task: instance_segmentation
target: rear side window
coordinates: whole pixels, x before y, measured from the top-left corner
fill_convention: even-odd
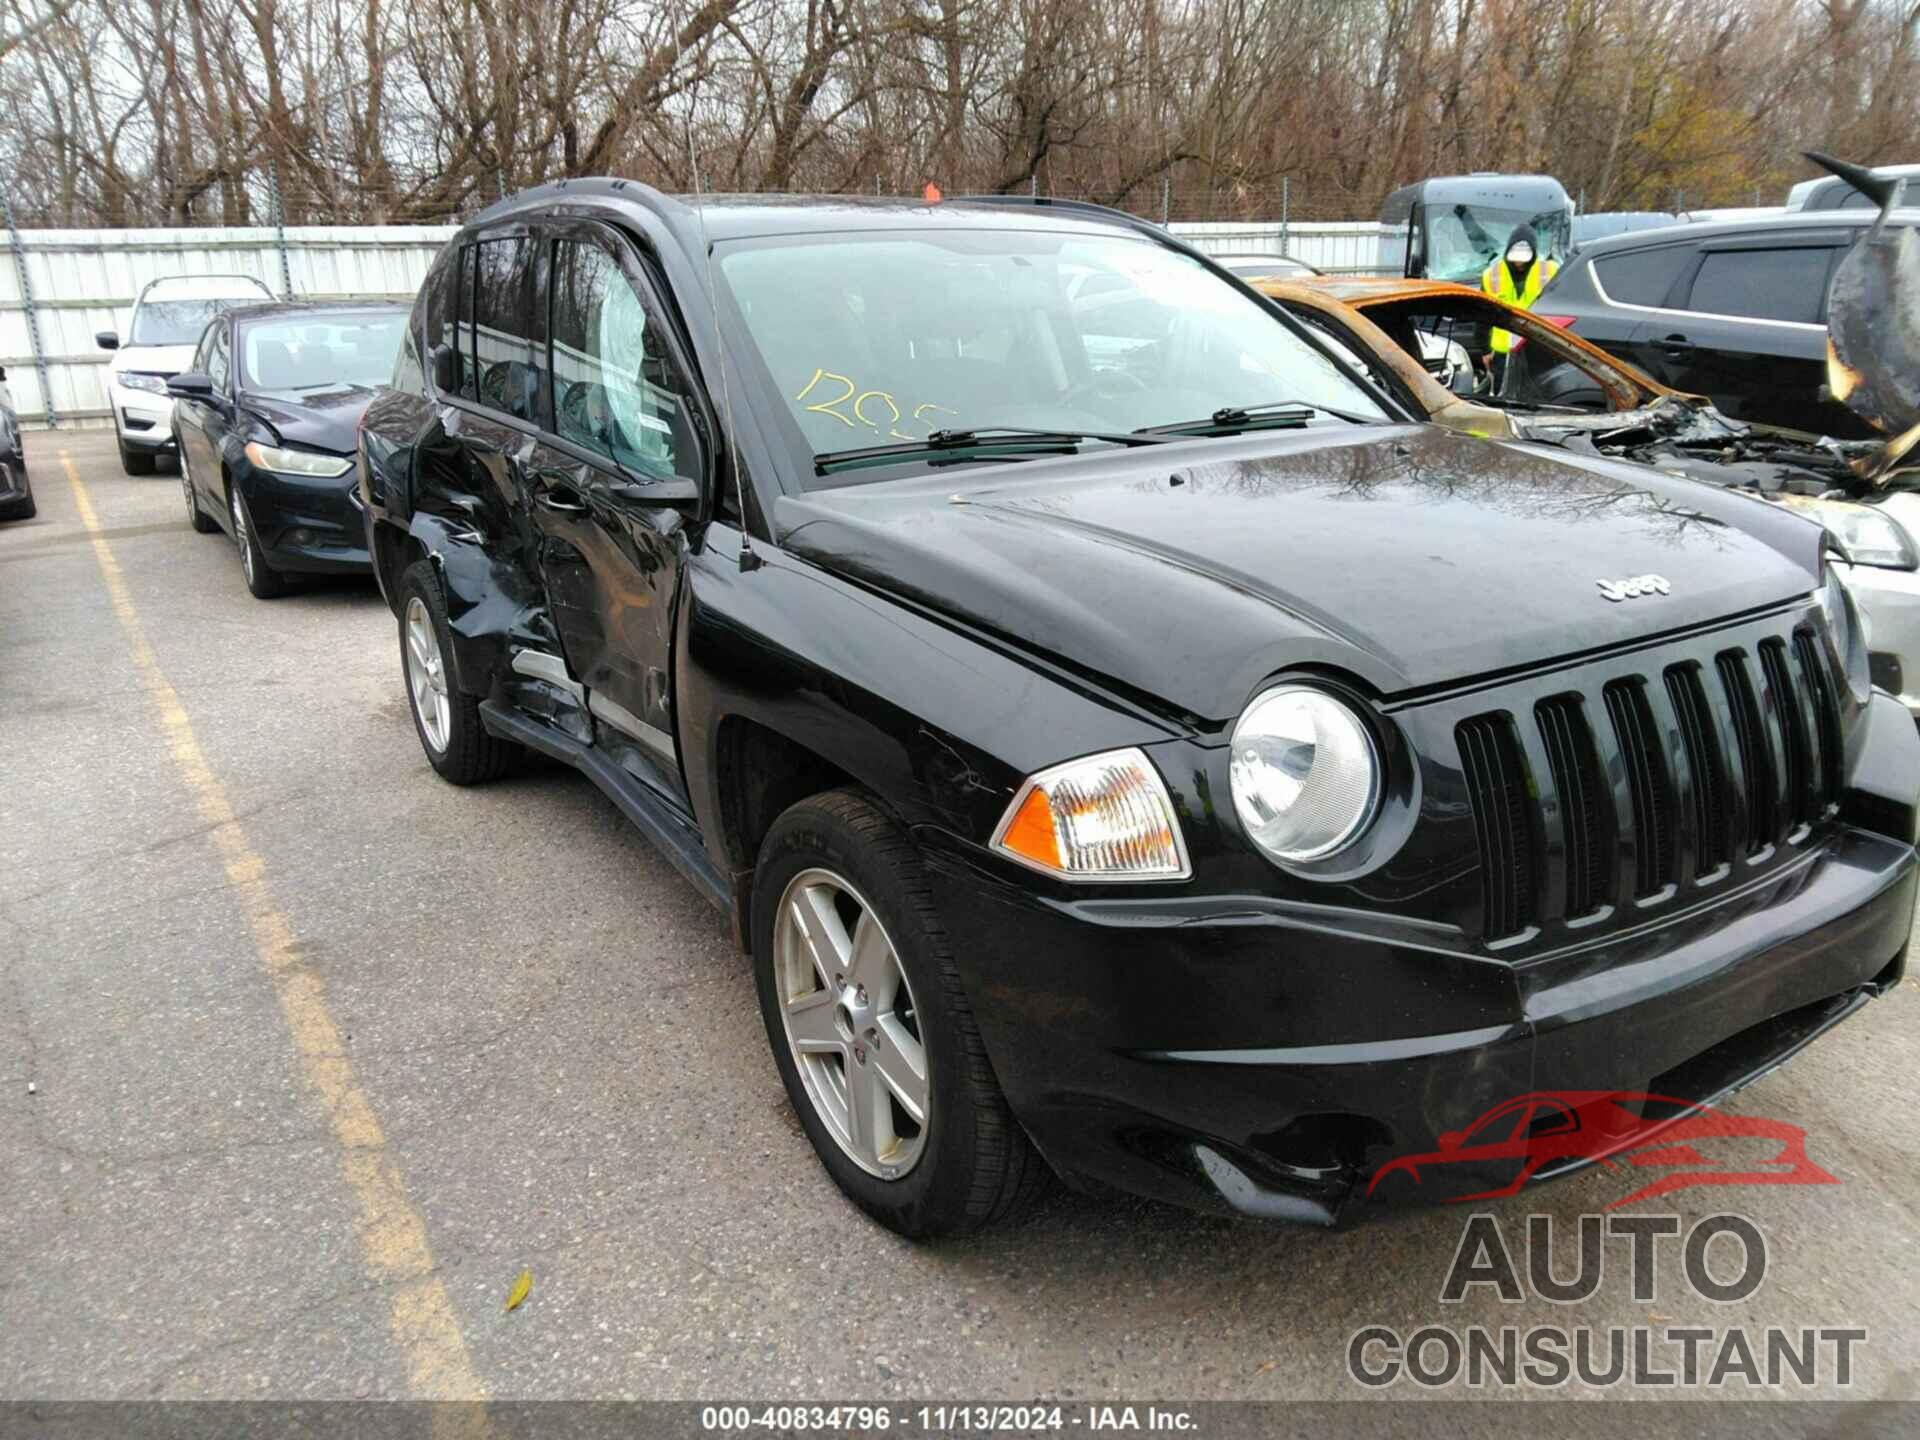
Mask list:
[[[1825,246],[1792,248],[1710,251],[1704,257],[1694,279],[1687,309],[1698,312],[1786,322],[1817,323],[1825,291],[1827,271],[1833,251]]]
[[[1691,246],[1679,245],[1645,249],[1598,257],[1592,263],[1606,294],[1620,303],[1647,306],[1663,306],[1675,282],[1695,252]]]
[[[446,346],[454,352],[457,379],[453,390],[467,398],[475,397],[467,358],[471,353],[471,344],[463,343],[462,312],[469,306],[471,294],[470,246],[462,245],[450,256],[437,285],[428,291],[423,324],[422,345],[429,354],[437,347]]]
[[[473,360],[479,403],[522,420],[537,421],[540,378],[536,365],[531,299],[531,242],[523,236],[481,241],[472,248],[475,274],[474,301]]]

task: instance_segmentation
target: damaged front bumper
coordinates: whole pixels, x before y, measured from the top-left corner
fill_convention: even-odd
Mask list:
[[[989,1057],[1014,1113],[1058,1173],[1083,1189],[1110,1188],[1206,1210],[1332,1226],[1359,1210],[1371,1175],[1394,1158],[1426,1151],[1498,1103],[1536,1091],[1648,1092],[1706,1103],[1763,1074],[1901,979],[1915,908],[1920,735],[1889,699],[1878,698],[1840,821],[1791,865],[1667,920],[1518,964],[1447,935],[1334,908],[1285,906],[1256,895],[1050,898],[998,880],[958,844],[927,846],[930,875]],[[1468,1173],[1425,1184],[1410,1199],[1429,1203],[1482,1179]]]

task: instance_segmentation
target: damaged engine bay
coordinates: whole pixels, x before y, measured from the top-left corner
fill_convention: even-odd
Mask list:
[[[1802,436],[1730,420],[1711,406],[1678,396],[1665,396],[1638,410],[1604,413],[1507,413],[1514,438],[1556,445],[1569,450],[1644,463],[1670,473],[1718,484],[1752,488],[1762,494],[1861,499],[1888,488],[1920,488],[1920,468],[1900,464],[1889,442]]]

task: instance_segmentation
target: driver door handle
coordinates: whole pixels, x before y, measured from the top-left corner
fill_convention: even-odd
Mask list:
[[[550,512],[564,514],[585,514],[589,508],[583,500],[570,475],[563,471],[537,470],[530,477],[533,482],[535,503]]]
[[[1694,352],[1695,346],[1682,334],[1675,333],[1655,341],[1655,348],[1662,354],[1675,359],[1685,358]]]

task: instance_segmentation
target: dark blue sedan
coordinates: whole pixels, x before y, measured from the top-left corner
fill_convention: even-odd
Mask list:
[[[227,311],[208,324],[189,369],[169,380],[185,503],[191,524],[201,534],[224,528],[238,545],[249,590],[260,599],[284,594],[298,574],[370,573],[357,492],[356,439],[361,414],[390,377],[408,316],[405,307],[377,302],[264,304]]]

